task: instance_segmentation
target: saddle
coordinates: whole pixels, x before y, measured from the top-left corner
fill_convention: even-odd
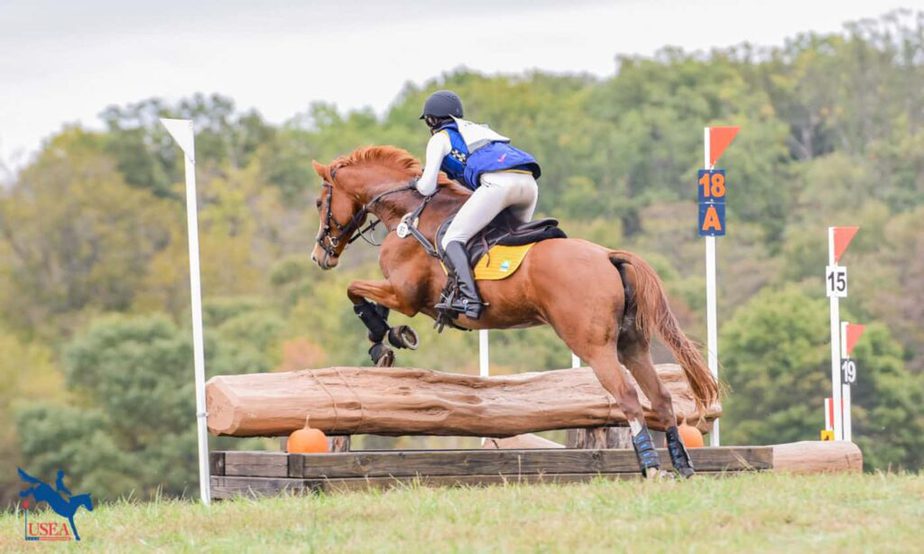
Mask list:
[[[471,268],[476,266],[480,259],[494,246],[520,246],[556,238],[567,238],[565,232],[558,227],[559,223],[557,219],[548,218],[522,223],[513,216],[509,210],[505,209],[498,214],[486,227],[472,238],[466,245],[466,251]],[[442,246],[442,239],[455,216],[454,214],[441,224],[437,231],[435,242],[440,260],[445,256]]]

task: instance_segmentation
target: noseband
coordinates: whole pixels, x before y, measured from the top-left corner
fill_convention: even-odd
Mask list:
[[[413,181],[401,187],[389,190],[377,195],[361,207],[345,225],[340,224],[333,216],[332,207],[334,188],[332,184],[325,181],[322,186],[329,190],[326,213],[321,235],[316,241],[329,258],[338,257],[336,251],[343,239],[358,230],[355,235],[348,239],[347,246],[361,237],[368,241],[364,234],[374,229],[380,223],[378,219],[360,230],[363,219],[370,213],[372,208],[384,197],[396,193],[416,189]],[[333,236],[331,232],[332,227],[338,231],[338,236]],[[331,182],[334,178],[334,172],[331,172]]]

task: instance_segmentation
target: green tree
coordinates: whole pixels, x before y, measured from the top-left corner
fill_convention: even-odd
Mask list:
[[[830,345],[828,331],[827,303],[823,297],[808,296],[794,286],[781,290],[765,289],[737,312],[722,331],[723,375],[732,389],[725,401],[723,434],[732,444],[766,444],[815,439],[823,425],[823,399],[830,391]],[[924,399],[924,382],[903,366],[900,349],[884,327],[876,325],[856,349],[856,357],[861,373],[854,397],[854,438],[864,448],[866,468],[903,467],[917,470],[924,462],[924,418],[917,407]]]
[[[85,489],[106,498],[133,493],[146,498],[159,490],[175,496],[195,487],[195,458],[196,454],[194,390],[190,338],[166,319],[155,316],[135,319],[112,317],[95,322],[86,333],[74,339],[65,350],[64,361],[67,384],[76,397],[73,407],[59,408],[37,404],[20,412],[18,423],[24,457],[38,474],[47,475],[60,467],[72,473],[75,489]]]

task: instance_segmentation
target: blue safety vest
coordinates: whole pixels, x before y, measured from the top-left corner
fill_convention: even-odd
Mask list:
[[[450,178],[458,181],[474,191],[480,184],[480,178],[483,173],[508,170],[522,170],[531,172],[535,178],[539,178],[541,174],[541,168],[533,156],[502,141],[495,141],[470,152],[455,122],[451,121],[440,127],[439,131],[444,131],[448,134],[451,145],[451,151],[442,159],[441,168]]]

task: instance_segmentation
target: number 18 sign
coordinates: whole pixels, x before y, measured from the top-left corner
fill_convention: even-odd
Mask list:
[[[725,236],[726,232],[725,222],[726,182],[724,169],[699,169],[698,174],[698,193],[699,209],[698,230],[699,236]]]

